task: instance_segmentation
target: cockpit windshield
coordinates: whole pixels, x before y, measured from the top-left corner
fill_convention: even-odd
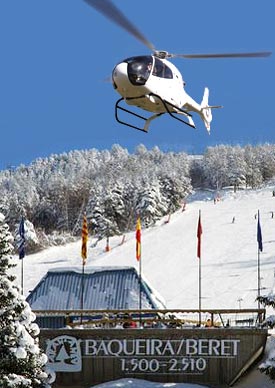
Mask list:
[[[124,60],[127,64],[127,69],[128,75],[130,82],[134,85],[144,85],[148,79],[151,73],[157,77],[169,79],[173,79],[173,74],[171,69],[162,61],[159,58],[151,56],[138,56],[136,57],[131,57]]]
[[[151,56],[140,56],[136,57],[132,57],[125,60],[124,60],[128,65],[127,69],[130,82],[135,85],[144,85],[148,79],[152,69],[153,65],[153,57]]]

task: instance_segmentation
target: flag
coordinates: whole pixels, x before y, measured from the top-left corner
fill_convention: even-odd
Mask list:
[[[88,233],[88,229],[86,216],[84,215],[83,219],[82,232],[82,245],[81,254],[83,261],[83,265],[87,264],[86,263],[87,255],[87,249]]]
[[[201,215],[199,211],[199,216],[197,230],[197,240],[198,238],[197,245],[197,257],[200,258],[201,258],[201,240],[202,230],[201,219]]]
[[[140,217],[138,217],[136,227],[136,259],[139,261],[141,257],[141,224]]]
[[[19,240],[18,245],[19,259],[23,259],[25,256],[25,232],[24,219],[22,216],[19,226]]]
[[[261,227],[260,222],[260,214],[258,209],[258,214],[257,231],[257,239],[259,252],[260,250],[262,253],[263,248],[262,239]]]

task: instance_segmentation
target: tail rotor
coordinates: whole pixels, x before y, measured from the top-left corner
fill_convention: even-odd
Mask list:
[[[203,98],[201,104],[201,110],[200,114],[202,119],[209,134],[210,134],[210,124],[212,120],[212,113],[211,109],[222,108],[222,106],[209,106],[208,102],[209,96],[209,90],[206,86],[205,88]]]

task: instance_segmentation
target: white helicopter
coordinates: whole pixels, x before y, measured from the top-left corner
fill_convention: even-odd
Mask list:
[[[157,51],[154,47],[123,14],[110,0],[83,0],[110,19],[148,47],[154,54],[148,55],[130,57],[117,64],[113,70],[112,75],[113,85],[115,89],[122,97],[115,104],[115,118],[120,123],[148,133],[149,126],[152,120],[164,114],[168,114],[172,117],[194,128],[195,126],[192,116],[189,112],[195,112],[199,114],[209,134],[210,134],[210,124],[212,120],[212,114],[211,109],[216,108],[221,108],[222,106],[212,106],[208,104],[209,90],[206,86],[201,103],[198,103],[187,94],[184,88],[185,83],[180,72],[167,58],[179,57],[195,59],[198,58],[212,58],[265,57],[270,56],[272,52],[235,53],[213,54],[171,54],[165,51]],[[144,122],[143,127],[139,127],[121,120],[118,114],[120,110],[136,117]],[[153,113],[150,117],[146,118],[122,106],[123,102]]]

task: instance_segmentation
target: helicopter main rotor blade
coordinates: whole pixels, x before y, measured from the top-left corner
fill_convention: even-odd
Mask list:
[[[242,58],[267,57],[271,55],[272,53],[268,51],[263,51],[265,52],[257,52],[237,53],[231,53],[211,54],[172,54],[169,56],[174,57],[179,57],[191,59],[198,59],[219,58]]]
[[[94,8],[112,21],[117,24],[140,41],[151,50],[154,51],[155,49],[152,43],[147,40],[141,33],[124,15],[112,2],[111,0],[83,0],[88,4]]]

